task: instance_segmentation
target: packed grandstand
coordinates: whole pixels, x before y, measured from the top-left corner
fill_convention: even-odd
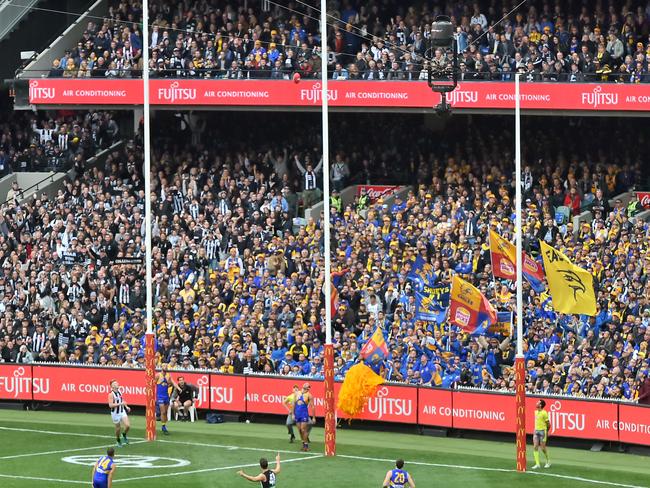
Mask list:
[[[512,2],[443,2],[432,7],[425,2],[414,2],[410,5],[394,0],[378,2],[345,0],[329,12],[332,28],[328,35],[330,77],[341,80],[422,80],[427,78],[428,63],[439,61],[442,53],[427,53],[432,21],[439,15],[447,15],[456,27],[455,37],[462,80],[512,80],[515,72],[525,73],[526,81],[602,82],[643,83],[650,81],[648,66],[650,59],[650,8],[642,2],[622,2],[608,5],[531,0],[510,16]],[[220,2],[191,1],[183,4],[159,0],[150,3],[151,39],[147,42],[151,55],[149,66],[152,76],[241,79],[257,78],[288,79],[296,72],[307,78],[318,78],[320,74],[320,36],[317,10],[305,2]],[[75,46],[71,45],[54,60],[48,76],[70,78],[115,78],[140,76],[142,68],[141,3],[136,1],[112,1],[104,17],[92,18]]]
[[[324,329],[322,222],[317,205],[322,181],[317,118],[306,113],[278,124],[276,115],[234,113],[207,121],[199,134],[189,131],[187,120],[165,113],[154,122],[153,161],[154,172],[153,287],[158,363],[175,368],[212,370],[228,374],[268,373],[322,378]],[[333,318],[336,378],[342,378],[377,325],[383,329],[392,355],[381,366],[381,374],[390,381],[435,387],[471,386],[496,390],[513,390],[514,345],[510,327],[473,335],[449,326],[444,315],[433,321],[420,320],[411,271],[415,256],[422,256],[435,270],[432,286],[446,287],[455,273],[475,284],[501,313],[514,310],[513,283],[493,277],[487,238],[489,228],[514,241],[513,176],[510,169],[512,130],[508,117],[451,118],[442,139],[424,124],[410,127],[408,144],[384,136],[396,123],[395,116],[339,114],[332,119],[332,185],[338,191],[352,184],[403,184],[405,191],[375,199],[363,191],[344,205],[339,192],[332,193],[332,267],[338,302]],[[619,196],[649,184],[643,161],[646,136],[635,121],[624,119],[582,119],[579,123],[556,118],[529,119],[524,128],[525,138],[539,143],[524,146],[524,247],[531,256],[539,257],[538,238],[556,247],[594,276],[598,308],[596,317],[557,314],[546,292],[537,293],[525,283],[524,340],[529,392],[635,400],[650,369],[650,302],[650,226],[639,218],[639,203]],[[15,363],[52,362],[144,367],[144,199],[140,135],[111,152],[100,167],[79,165],[56,196],[38,194],[25,200],[16,195],[3,204],[0,225],[0,361]],[[21,147],[40,143],[42,123],[63,125],[67,115],[49,112],[35,118],[18,116],[4,127],[2,152],[18,156],[7,162],[8,171],[20,172]],[[91,121],[110,117],[107,113],[75,115],[97,147],[105,146]],[[92,155],[77,147],[68,157],[85,159]],[[575,229],[573,217],[586,213],[590,218]],[[585,137],[565,139],[569,128]],[[317,188],[306,187],[312,169]],[[231,139],[233,127],[246,127]]]

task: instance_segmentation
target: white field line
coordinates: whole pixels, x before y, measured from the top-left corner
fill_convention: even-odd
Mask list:
[[[14,459],[19,458],[37,456],[43,455],[58,454],[74,452],[96,449],[106,448],[108,444],[103,444],[103,445],[80,448],[62,450],[50,451],[31,453],[20,454],[16,455],[4,456],[0,457],[0,460]],[[146,442],[145,440],[140,440],[138,441],[130,442],[131,445]]]
[[[201,473],[239,469],[249,467],[259,467],[259,463],[253,463],[249,464],[245,464],[222,467],[200,469],[188,471],[177,472],[143,476],[113,480],[114,483],[121,482],[126,482],[146,479],[165,478],[173,476],[180,476]],[[294,458],[282,460],[282,464],[303,461],[311,459],[323,457],[323,455],[313,455],[308,457]]]
[[[155,442],[189,445],[207,447],[214,447],[232,450],[243,450],[263,452],[278,452],[286,454],[298,455],[302,455],[303,453],[295,451],[287,450],[267,449],[251,447],[245,447],[226,445],[204,443],[200,443],[181,441],[177,441],[159,438]],[[4,427],[0,426],[0,430],[6,430],[22,432],[27,432],[43,434],[58,435],[99,438],[114,439],[114,436],[94,434],[42,430]],[[144,441],[142,438],[130,437],[131,440]],[[313,457],[313,454],[305,453],[303,454],[307,457]]]
[[[526,474],[559,478],[583,482],[586,483],[596,484],[626,488],[648,488],[643,486],[625,484],[600,480],[597,480],[574,476],[563,475],[539,471],[527,471]],[[518,472],[513,469],[482,467],[433,463],[409,461],[405,461],[406,464],[434,467],[486,471],[510,472],[515,473]],[[337,455],[337,457],[359,460],[375,461],[380,462],[394,463],[394,459],[387,459],[366,457],[347,455]]]
[[[319,454],[303,453],[296,451],[269,449],[250,447],[244,447],[207,443],[203,443],[184,441],[177,441],[165,439],[157,439],[156,442],[165,443],[186,445],[202,447],[211,447],[222,448],[230,450],[245,450],[263,452],[276,452],[297,455],[303,455],[306,457],[321,457]]]
[[[648,488],[643,486],[626,484],[551,473],[527,471],[527,474],[565,479],[587,483],[625,488]],[[218,447],[228,449],[237,449],[254,451],[290,453],[294,455],[300,453],[293,451],[267,449],[192,442],[158,439],[158,442],[176,444],[191,445],[205,447]],[[513,469],[482,467],[408,461],[408,464],[424,466],[472,470],[484,471],[517,472]],[[102,438],[113,438],[110,436],[91,434],[16,428],[0,427],[0,430],[6,430],[56,435],[64,435]],[[259,466],[257,464],[217,468],[211,468],[203,470],[156,475],[145,477],[124,479],[115,481],[125,481],[155,477],[170,476],[200,472],[204,472]],[[393,463],[393,459],[387,459],[346,455],[338,455],[338,457],[359,460]],[[0,477],[22,478],[39,480],[75,483],[83,483],[76,481],[22,477],[6,475],[0,475]],[[288,462],[321,457],[321,455],[306,454],[306,457],[283,461]]]
[[[81,484],[87,485],[90,483],[87,481],[83,481],[67,480],[50,478],[38,477],[23,476],[13,475],[0,474],[0,478],[5,478],[27,480],[41,481],[52,482],[64,483]]]

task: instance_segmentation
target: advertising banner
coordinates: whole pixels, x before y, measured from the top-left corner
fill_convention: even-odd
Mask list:
[[[567,437],[585,439],[594,439],[612,441],[618,441],[618,432],[616,423],[618,418],[618,404],[614,403],[597,401],[583,401],[553,398],[544,398],[546,402],[546,409],[548,413],[551,426],[549,436]],[[526,402],[526,429],[529,434],[533,434],[534,426],[534,414],[535,406],[539,398],[527,397]]]
[[[514,395],[391,385],[381,385],[376,397],[369,400],[358,420],[390,422],[462,429],[515,433],[516,416]],[[0,364],[0,400],[105,404],[110,390],[110,380],[116,379],[127,403],[134,406],[144,406],[146,399],[145,371],[114,368],[88,368],[33,364],[29,365]],[[551,425],[550,436],[623,442],[650,446],[650,407],[622,403],[550,397],[545,399]],[[194,372],[172,372],[172,377],[176,382],[180,376],[200,389],[196,408],[240,412],[286,415],[284,400],[291,393],[294,383],[302,388],[305,378],[284,378],[260,376],[241,376]],[[318,417],[324,417],[324,381],[309,381]],[[526,397],[526,431],[530,434],[534,429],[534,409],[539,397]],[[341,384],[336,382],[334,391],[338,394]],[[341,412],[337,412],[338,418],[346,418]]]
[[[428,388],[418,388],[418,424],[423,425],[445,427],[451,428],[453,423],[452,390],[444,390]]]
[[[200,387],[201,397],[203,403],[200,408],[209,408],[213,410],[219,410],[243,412],[246,411],[246,378],[242,376],[237,376],[218,374],[210,374],[208,380],[208,375],[202,374],[195,384]]]
[[[413,424],[417,424],[417,388],[391,385],[381,385],[376,396],[377,397],[369,399],[363,412],[355,418],[361,420],[374,421],[395,422]],[[343,412],[337,411],[338,418],[347,418]],[[335,390],[338,394],[341,384],[337,383],[335,386]]]
[[[301,389],[305,381],[303,378],[282,379],[278,378],[255,376],[251,376],[247,378],[246,390],[247,412],[252,413],[279,414],[286,415],[288,412],[284,404],[285,398],[293,392],[293,385],[297,385]],[[316,415],[320,417],[324,415],[324,383],[321,381],[309,381],[311,388],[310,390],[313,397],[316,408]]]
[[[318,80],[304,80],[299,83],[281,80],[212,80],[190,79],[151,79],[150,84],[150,102],[154,105],[203,106],[235,106],[320,107],[321,87]],[[528,83],[521,85],[521,108],[527,110],[636,111],[650,111],[650,85],[644,84]],[[143,98],[143,82],[138,79],[62,79],[42,78],[29,80],[29,100],[31,104],[64,105],[140,105]],[[332,107],[432,108],[441,102],[440,95],[431,91],[426,82],[412,81],[331,81],[328,86],[328,100]],[[514,110],[514,82],[463,82],[447,96],[448,103],[455,109],[481,109]]]
[[[618,429],[620,441],[626,443],[631,443],[650,446],[650,406],[644,406],[620,404],[618,422],[614,427]]]
[[[477,393],[456,390],[453,394],[453,428],[505,432],[515,432],[515,404],[514,395]]]
[[[370,199],[373,203],[382,197],[391,195],[404,187],[392,185],[357,185],[357,196],[361,195],[362,192],[365,191]]]
[[[641,205],[644,209],[650,209],[650,191],[644,191],[646,192],[639,191],[635,193]]]
[[[32,382],[32,370],[31,365],[20,365],[2,364],[0,367],[0,400],[32,400],[33,388],[37,388],[39,392],[50,387],[47,381],[40,380],[37,382]]]

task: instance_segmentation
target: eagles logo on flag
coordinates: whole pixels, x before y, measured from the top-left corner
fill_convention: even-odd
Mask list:
[[[596,315],[596,302],[592,275],[587,271],[572,263],[567,256],[540,240],[540,242],[546,275],[548,281],[554,309],[558,312],[572,314],[583,314],[591,316]]]

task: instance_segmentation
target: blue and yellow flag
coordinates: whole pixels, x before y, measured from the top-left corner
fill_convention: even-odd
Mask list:
[[[360,352],[360,356],[364,361],[368,361],[374,363],[387,358],[389,354],[387,345],[385,341],[382,329],[378,326],[369,340],[365,343]]]
[[[569,314],[583,314],[591,316],[596,315],[596,301],[592,275],[587,271],[572,263],[564,254],[550,246],[543,241],[540,242],[546,276],[549,285],[553,306],[556,311]]]

